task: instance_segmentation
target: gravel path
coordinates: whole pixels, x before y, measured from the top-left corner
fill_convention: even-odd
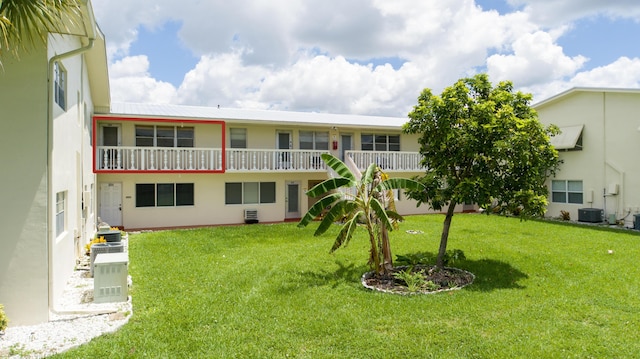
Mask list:
[[[88,342],[92,339],[105,333],[115,331],[127,322],[132,314],[132,305],[130,296],[127,302],[111,303],[93,303],[93,280],[90,276],[88,263],[84,263],[73,274],[67,285],[60,304],[56,309],[57,313],[51,315],[51,321],[39,325],[12,327],[7,328],[4,335],[0,335],[0,358],[43,358],[50,355],[61,352]]]

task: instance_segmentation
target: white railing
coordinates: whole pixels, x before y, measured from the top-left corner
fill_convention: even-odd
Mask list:
[[[226,172],[259,171],[263,172],[278,171],[300,171],[304,172],[315,171],[326,172],[327,168],[320,156],[328,151],[302,150],[283,150],[261,149],[226,149]]]
[[[96,169],[102,171],[222,171],[222,151],[218,148],[183,148],[99,146],[96,151]],[[248,149],[234,149],[228,148],[226,152],[225,164],[227,172],[326,172],[328,168],[320,156],[328,151],[300,150]],[[385,171],[421,172],[425,170],[420,166],[421,155],[416,152],[404,152],[346,151],[345,155],[351,157],[359,169],[364,170],[372,163],[376,163]]]
[[[419,172],[424,171],[424,168],[420,165],[421,155],[417,152],[381,151],[346,151],[344,155],[351,157],[358,168],[364,170],[372,163],[376,163],[384,171],[396,171]]]
[[[98,146],[96,153],[96,169],[102,171],[217,171],[222,170],[222,149],[206,148],[142,147]]]

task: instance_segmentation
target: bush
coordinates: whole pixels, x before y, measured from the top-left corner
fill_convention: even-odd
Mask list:
[[[5,314],[4,309],[4,307],[1,303],[0,305],[0,332],[4,331],[7,328],[9,320],[8,319]]]

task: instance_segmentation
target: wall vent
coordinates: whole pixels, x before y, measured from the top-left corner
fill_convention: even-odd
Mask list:
[[[257,210],[253,209],[245,209],[244,212],[244,222],[247,224],[259,223],[258,217],[258,213]]]

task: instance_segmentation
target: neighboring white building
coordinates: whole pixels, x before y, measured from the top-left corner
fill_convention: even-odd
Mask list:
[[[583,215],[590,215],[599,210],[604,211],[603,221],[624,220],[625,226],[632,227],[635,215],[640,213],[640,115],[640,89],[573,88],[534,105],[539,115],[540,121],[545,124],[555,124],[561,128],[562,134],[551,139],[559,151],[560,157],[564,162],[555,178],[550,179],[549,186],[550,195],[547,216],[558,217],[561,210],[568,211],[574,221],[579,219],[579,209],[592,209],[583,211]]]
[[[50,34],[46,45],[22,53],[18,60],[7,54],[3,55],[0,71],[0,117],[3,127],[3,139],[0,143],[0,159],[3,168],[0,198],[3,208],[0,224],[3,233],[0,237],[0,301],[4,306],[11,326],[24,325],[48,321],[75,266],[77,256],[83,245],[94,236],[96,229],[95,192],[95,176],[92,172],[91,120],[95,107],[109,108],[110,104],[105,44],[103,35],[95,24],[91,3],[83,5],[83,21],[68,34]]]

